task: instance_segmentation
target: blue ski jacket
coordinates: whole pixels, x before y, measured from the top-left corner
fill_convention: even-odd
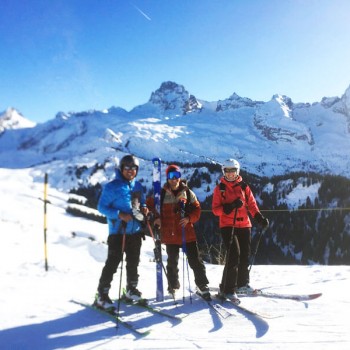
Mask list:
[[[97,209],[104,215],[106,216],[110,235],[117,234],[123,234],[124,232],[121,225],[122,221],[119,217],[119,212],[130,214],[132,215],[133,204],[135,208],[145,207],[146,205],[142,187],[140,183],[134,179],[129,181],[124,178],[119,170],[117,170],[115,179],[103,186],[102,192],[99,200]],[[140,221],[133,219],[127,223],[125,232],[128,234],[134,234],[140,232],[142,228]]]

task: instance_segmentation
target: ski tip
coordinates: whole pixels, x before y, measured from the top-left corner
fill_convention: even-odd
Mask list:
[[[309,297],[310,301],[311,300],[318,298],[322,296],[322,293],[313,293],[315,294],[310,294]]]
[[[151,330],[147,330],[147,331],[137,333],[142,337],[144,337],[150,334],[151,332]]]
[[[134,334],[135,335],[139,337],[143,337],[148,336],[151,332],[151,330],[147,330],[143,331],[132,328],[127,326],[126,328],[127,328],[133,332]],[[120,328],[120,324],[125,326],[126,325],[122,323],[118,324],[120,323],[116,324],[116,330],[118,331]]]

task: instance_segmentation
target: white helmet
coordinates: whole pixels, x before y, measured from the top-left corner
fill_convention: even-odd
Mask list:
[[[228,168],[232,168],[237,169],[237,176],[239,175],[240,169],[240,165],[238,161],[234,159],[229,159],[225,161],[224,161],[222,165],[222,170],[223,174],[225,174],[224,170]]]

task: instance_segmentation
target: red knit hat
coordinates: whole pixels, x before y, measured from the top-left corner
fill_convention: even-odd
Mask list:
[[[174,164],[172,164],[168,166],[166,170],[166,176],[168,179],[168,173],[174,171],[179,172],[181,176],[181,174],[180,167]]]

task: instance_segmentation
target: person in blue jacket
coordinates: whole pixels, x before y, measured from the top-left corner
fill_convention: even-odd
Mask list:
[[[136,300],[141,299],[141,292],[137,289],[138,281],[138,268],[143,231],[144,215],[147,215],[148,210],[145,203],[145,199],[142,186],[139,182],[135,180],[139,169],[139,162],[137,158],[132,155],[126,155],[120,161],[119,168],[116,168],[116,178],[104,186],[98,203],[98,209],[107,219],[109,231],[108,240],[108,255],[99,280],[98,291],[95,302],[99,307],[108,308],[113,306],[109,293],[113,276],[116,271],[125,251],[126,257],[126,276],[127,280],[126,293],[126,297]],[[123,248],[123,237],[125,239]]]

